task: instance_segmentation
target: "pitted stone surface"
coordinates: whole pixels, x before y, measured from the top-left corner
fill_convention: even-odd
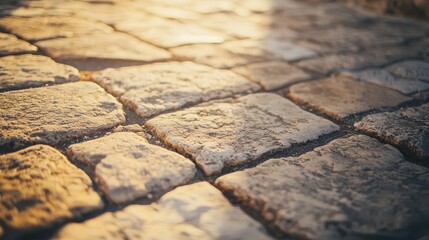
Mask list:
[[[0,94],[0,142],[0,146],[5,145],[9,145],[13,148],[36,143],[43,143],[56,144],[116,126],[125,121],[125,117],[121,105],[117,102],[115,98],[108,94],[100,87],[93,83],[87,82],[77,82],[41,88],[29,89],[7,92]]]
[[[37,51],[37,47],[29,43],[19,39],[12,35],[3,33],[0,33],[0,56],[2,56],[12,54],[33,53]]]
[[[330,78],[318,81],[299,83],[290,87],[289,92],[290,97],[294,100],[308,105],[319,110],[328,115],[336,119],[340,119],[348,117],[352,115],[372,110],[388,107],[393,107],[412,99],[395,91],[375,85],[359,81],[344,75]]]
[[[387,70],[397,77],[403,78],[411,80],[417,80],[429,82],[429,63],[421,61],[404,61],[392,65],[387,68]]]
[[[93,190],[91,180],[84,172],[73,165],[58,151],[46,145],[36,145],[17,152],[0,156],[0,202],[0,220],[5,223],[8,227],[18,230],[27,231],[49,227],[80,216],[103,207],[103,203],[99,195]]]
[[[218,187],[227,193],[231,194],[246,206],[256,210],[267,222],[286,234],[301,237],[305,239],[346,239],[354,237],[368,239],[373,238],[394,238],[398,236],[411,236],[418,227],[424,228],[429,215],[429,208],[426,203],[429,199],[429,173],[428,169],[406,162],[400,152],[391,146],[383,144],[372,138],[361,135],[355,135],[350,137],[338,139],[301,156],[268,160],[254,168],[229,174],[218,178],[215,183]],[[341,231],[345,236],[341,237],[337,230]]]
[[[59,240],[79,239],[83,240],[104,239],[136,240],[143,239],[163,240],[168,239],[232,239],[256,239],[260,240],[271,239],[264,231],[262,226],[237,207],[231,205],[221,192],[206,182],[202,182],[177,188],[163,196],[160,200],[150,205],[131,205],[120,211],[106,213],[100,216],[81,223],[71,223],[59,230],[52,239]]]
[[[146,122],[146,126],[167,143],[183,153],[191,155],[199,167],[203,170],[206,175],[210,175],[221,172],[224,167],[233,166],[240,164],[251,162],[266,153],[281,149],[285,149],[296,143],[304,143],[310,140],[316,139],[320,136],[338,130],[338,126],[327,120],[302,110],[291,102],[275,94],[267,93],[260,93],[229,100],[212,102],[177,112],[161,115]]]
[[[79,78],[79,72],[73,67],[57,63],[48,57],[42,56],[25,54],[27,55],[9,56],[0,58],[0,90],[12,90],[33,87],[37,87],[49,84],[56,84],[77,81]]]
[[[120,133],[115,133],[102,138],[72,145],[68,148],[67,152],[70,157],[77,161],[83,162],[95,168],[95,176],[101,188],[110,199],[117,203],[131,201],[137,198],[163,192],[188,182],[193,178],[196,172],[195,165],[189,160],[178,154],[148,143],[144,138],[129,132],[124,132]]]
[[[92,79],[116,96],[120,96],[121,101],[136,112],[139,116],[147,117],[161,113],[170,110],[174,110],[189,104],[194,104],[216,98],[221,98],[233,95],[239,93],[251,92],[259,90],[259,86],[247,80],[239,75],[227,70],[219,70],[190,62],[171,62],[169,63],[160,63],[135,67],[129,67],[117,69],[107,69],[92,76]]]
[[[245,76],[251,80],[258,83],[262,85],[265,90],[271,90],[275,89],[298,82],[310,79],[311,75],[306,73],[300,69],[283,62],[275,61],[270,62],[256,63],[241,67],[233,68],[232,71],[239,73]]]
[[[100,32],[108,34],[113,32],[113,29],[104,24],[90,21],[80,18],[65,16],[37,16],[32,18],[20,17],[5,17],[0,19],[0,25],[12,33],[30,41],[35,41],[54,38],[69,37],[80,35],[84,35],[96,32]]]
[[[405,108],[397,111],[370,115],[364,118],[360,122],[355,123],[355,127],[368,133],[373,134],[396,146],[405,147],[410,152],[417,156],[426,160],[429,160],[429,104],[425,104],[418,107]]]

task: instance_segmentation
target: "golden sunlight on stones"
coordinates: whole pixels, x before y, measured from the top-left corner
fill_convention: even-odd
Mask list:
[[[0,56],[11,54],[12,54],[33,53],[37,51],[37,47],[29,43],[24,41],[17,38],[13,35],[2,33],[0,33]]]
[[[246,96],[235,99],[231,99],[202,104],[182,111],[161,115],[146,122],[146,126],[167,143],[183,153],[191,155],[199,167],[208,175],[219,173],[226,167],[251,162],[265,153],[290,147],[293,143],[303,143],[340,129],[337,125],[320,117],[304,111],[290,101],[275,94],[267,93],[261,93]]]
[[[412,236],[410,226],[429,217],[429,192],[427,187],[429,183],[429,176],[426,168],[405,161],[400,152],[396,149],[389,145],[382,144],[376,140],[362,135],[356,135],[350,137],[338,139],[301,156],[269,160],[254,168],[229,174],[218,178],[215,184],[223,190],[232,195],[246,206],[259,212],[266,222],[284,233],[306,239],[349,239],[347,237],[373,235],[388,238],[394,238],[400,234],[404,236]]]
[[[0,141],[0,146],[7,145],[14,148],[36,143],[58,144],[72,139],[94,133],[103,130],[111,128],[124,122],[125,118],[121,104],[117,102],[115,98],[105,92],[102,88],[91,82],[76,82],[47,87],[21,90],[0,93]]]
[[[91,180],[84,172],[73,165],[58,151],[46,145],[36,145],[20,151],[0,156],[0,200],[0,220],[13,229],[23,231],[28,231],[45,228],[62,223],[68,220],[79,217],[83,214],[99,209],[103,208],[103,203],[99,195],[93,190]]]
[[[120,100],[142,117],[149,117],[170,110],[174,110],[190,104],[194,104],[216,98],[221,98],[230,96],[234,94],[258,91],[260,87],[239,75],[227,70],[218,70],[210,67],[189,62],[171,62],[152,64],[143,66],[129,67],[117,69],[107,69],[93,75],[92,79],[103,87],[109,92],[116,96],[120,96]]]
[[[53,238],[55,240],[67,240],[78,239],[82,240],[105,239],[131,240],[148,239],[156,240],[173,239],[222,239],[226,240],[239,238],[261,240],[271,239],[264,231],[261,225],[243,212],[240,208],[234,206],[223,196],[221,192],[206,182],[201,182],[177,188],[166,194],[155,203],[148,205],[131,205],[118,212],[109,212],[81,223],[71,223],[59,230]]]
[[[132,133],[123,132],[121,133],[115,133],[102,138],[72,145],[68,148],[67,153],[73,159],[90,165],[95,168],[95,175],[101,188],[110,199],[117,203],[134,200],[139,197],[143,197],[149,194],[157,194],[188,182],[194,177],[196,171],[195,166],[191,161],[178,154],[148,143],[144,138]]]
[[[79,74],[78,70],[70,66],[57,63],[50,58],[44,56],[25,54],[27,55],[9,56],[0,58],[0,89],[1,91],[43,86],[47,84],[56,84],[77,81],[79,78]]]

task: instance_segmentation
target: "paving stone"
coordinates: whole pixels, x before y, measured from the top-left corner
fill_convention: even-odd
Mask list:
[[[239,73],[245,76],[251,80],[258,83],[262,85],[265,90],[271,90],[279,88],[291,84],[301,81],[310,79],[311,75],[306,73],[300,69],[283,62],[275,61],[270,62],[256,63],[241,67],[233,68],[232,71]]]
[[[258,212],[266,222],[286,234],[305,239],[347,239],[398,238],[412,238],[419,227],[424,229],[429,215],[429,209],[426,203],[429,199],[429,192],[427,186],[429,179],[428,169],[405,161],[401,153],[390,145],[383,144],[372,138],[362,135],[356,135],[345,138],[338,139],[298,157],[271,159],[253,168],[229,174],[218,178],[215,183],[225,194],[230,194],[246,206]]]
[[[191,185],[180,187],[164,195],[160,200],[150,205],[131,205],[120,211],[106,213],[100,216],[81,223],[71,223],[59,230],[53,238],[55,240],[78,239],[84,240],[88,239],[119,239],[123,240],[154,239],[226,239],[272,239],[265,232],[260,224],[244,213],[241,209],[230,204],[221,192],[206,182],[199,182]]]
[[[29,43],[19,39],[12,35],[3,33],[0,33],[0,56],[8,55],[12,54],[33,53],[37,51],[37,47]]]
[[[0,199],[0,220],[5,223],[8,227],[22,231],[28,231],[45,228],[61,223],[74,218],[78,218],[83,214],[91,212],[95,210],[101,209],[104,205],[99,195],[93,190],[91,180],[84,172],[73,165],[59,152],[51,147],[44,145],[36,145],[17,152],[0,156]]]
[[[98,139],[71,145],[67,150],[68,155],[74,160],[88,164],[95,168],[95,175],[100,187],[110,199],[117,203],[121,203],[134,200],[140,197],[146,197],[152,194],[157,194],[188,182],[193,178],[196,172],[195,165],[189,160],[178,154],[148,143],[144,138],[129,132],[123,132],[121,133],[114,133],[108,136]]]
[[[429,63],[421,61],[414,61],[408,60],[410,61],[405,61],[394,64],[387,67],[387,71],[398,77],[407,79],[412,80],[417,80],[429,82]]]
[[[70,66],[57,63],[48,57],[35,55],[26,54],[26,55],[0,57],[0,90],[10,90],[34,87],[38,87],[49,84],[56,84],[76,81],[79,80],[79,74],[78,70]]]
[[[294,100],[308,105],[319,110],[335,119],[339,120],[350,116],[372,110],[388,107],[394,107],[404,102],[411,100],[411,98],[405,96],[395,91],[375,85],[358,81],[348,76],[339,76],[317,81],[299,83],[294,85],[289,88],[289,95]]]
[[[140,41],[135,38],[125,34],[119,33],[112,33],[108,34],[94,34],[70,38],[65,38],[41,41],[36,44],[41,48],[49,55],[56,60],[73,66],[81,70],[98,70],[110,67],[119,67],[132,64],[134,65],[148,62],[165,60],[170,58],[171,54],[164,50],[145,43]]]
[[[389,112],[370,115],[364,118],[360,122],[354,123],[356,128],[377,136],[392,144],[406,149],[418,157],[429,160],[429,104],[425,104],[418,107],[405,108],[394,112]]]
[[[121,105],[117,102],[115,98],[108,94],[100,87],[93,83],[87,82],[77,82],[41,88],[29,89],[0,93],[0,102],[2,102],[0,109],[0,146],[8,145],[15,148],[36,143],[41,143],[58,144],[79,137],[97,132],[102,130],[111,128],[124,122],[125,118]]]
[[[133,124],[131,125],[119,126],[114,129],[114,132],[133,132],[137,133],[142,132],[144,131],[143,127],[138,124]]]
[[[259,90],[259,86],[228,70],[219,70],[190,62],[171,62],[167,63],[158,63],[149,65],[116,69],[107,69],[92,76],[93,80],[102,86],[108,91],[116,96],[120,96],[121,101],[136,112],[139,116],[148,117],[170,110],[174,110],[190,104],[194,104],[216,98],[222,98],[235,94],[255,91]]]
[[[0,18],[0,26],[4,28],[8,31],[27,40],[34,41],[55,38],[70,37],[78,35],[84,35],[96,32],[100,32],[108,34],[113,32],[113,29],[104,24],[90,21],[79,18],[68,16],[38,16],[29,18],[11,17]]]
[[[220,173],[223,168],[251,162],[269,152],[287,148],[296,143],[303,143],[339,129],[338,126],[327,120],[304,111],[290,101],[275,94],[267,93],[260,93],[229,100],[212,102],[177,112],[161,115],[146,122],[146,126],[166,143],[174,147],[182,153],[191,155],[199,167],[208,175]]]

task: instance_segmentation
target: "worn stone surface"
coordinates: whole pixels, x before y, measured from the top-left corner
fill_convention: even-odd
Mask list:
[[[49,84],[56,84],[77,81],[79,78],[79,72],[73,67],[57,63],[48,57],[43,56],[26,54],[26,55],[0,57],[0,90],[10,90],[41,86]]]
[[[10,228],[23,231],[29,231],[49,227],[80,216],[103,207],[103,203],[99,195],[93,190],[91,180],[84,172],[73,165],[58,151],[46,145],[36,145],[17,152],[0,156],[0,199],[0,220],[6,224]]]
[[[196,171],[195,166],[191,161],[178,154],[148,143],[144,138],[129,132],[124,132],[120,133],[115,133],[98,139],[71,145],[67,150],[68,155],[73,159],[90,165],[95,168],[95,175],[100,187],[110,199],[117,203],[131,201],[137,198],[159,193],[173,188],[186,183],[194,177]]]
[[[412,99],[395,91],[375,85],[370,84],[358,81],[348,76],[338,76],[318,81],[299,83],[290,87],[288,95],[294,100],[308,105],[336,119],[342,119],[357,114],[371,110],[395,106]]]
[[[210,99],[227,97],[233,94],[250,92],[259,90],[259,86],[228,70],[219,70],[190,62],[178,63],[180,62],[172,62],[168,63],[160,63],[135,67],[129,67],[117,69],[107,69],[92,76],[92,79],[116,96],[120,96],[121,101],[142,117],[149,117],[165,111],[177,109],[186,105],[199,103]]]
[[[50,56],[56,60],[74,66],[80,70],[97,70],[109,67],[115,67],[139,63],[165,60],[171,57],[170,53],[164,50],[140,41],[135,38],[125,34],[115,32],[109,34],[97,33],[68,38],[55,39],[37,42],[36,45],[42,49]]]
[[[199,167],[203,170],[206,175],[210,175],[221,172],[223,168],[251,162],[266,153],[281,149],[285,149],[296,143],[303,143],[317,138],[322,135],[338,130],[338,126],[329,121],[302,110],[291,102],[275,94],[267,93],[260,93],[229,100],[213,102],[173,113],[161,115],[146,122],[146,126],[167,143],[182,152],[191,155]]]
[[[113,29],[104,24],[90,21],[80,18],[65,16],[36,16],[31,18],[21,17],[5,17],[0,19],[0,26],[6,29],[10,32],[27,40],[35,41],[54,38],[69,37],[80,35],[84,35],[96,32],[99,32],[108,34],[113,32]]]
[[[117,102],[115,98],[108,94],[100,87],[93,83],[87,82],[77,82],[41,88],[30,89],[7,92],[0,94],[0,142],[0,146],[5,145],[12,147],[37,143],[43,143],[56,144],[116,126],[125,121],[125,117],[121,105]]]
[[[417,156],[426,160],[429,160],[429,104],[425,104],[418,107],[414,107],[406,108],[393,112],[382,113],[370,115],[364,118],[359,122],[355,123],[356,128],[377,136],[394,145],[406,148],[410,152]]]
[[[76,239],[88,240],[97,239],[119,239],[123,240],[152,239],[239,239],[271,239],[265,233],[261,225],[245,214],[237,207],[231,205],[221,192],[206,182],[199,182],[191,185],[180,187],[168,193],[155,203],[148,205],[131,205],[120,211],[106,213],[100,216],[81,223],[71,223],[59,230],[53,238],[57,240]]]
[[[418,61],[413,61],[410,60],[401,62],[398,63],[390,65],[392,66],[387,67],[387,71],[398,77],[403,78],[409,80],[417,80],[429,82],[429,64],[428,62]]]
[[[269,38],[262,40],[259,47],[271,53],[275,56],[283,59],[289,61],[295,61],[308,58],[314,57],[318,54],[316,52],[304,46],[301,46],[292,42],[283,39],[279,39],[272,37],[274,38]]]
[[[114,132],[136,132],[134,133],[142,132],[144,131],[143,127],[138,124],[133,124],[131,125],[119,126],[114,129]]]
[[[0,33],[0,56],[2,56],[12,54],[33,53],[37,51],[37,47],[29,43],[19,39],[12,35],[3,33]]]
[[[311,75],[305,72],[300,69],[283,62],[277,61],[269,61],[271,62],[256,63],[241,67],[233,68],[232,71],[239,73],[245,76],[251,80],[260,84],[266,90],[272,90],[278,88],[301,81],[310,79]]]
[[[400,152],[391,146],[383,144],[372,138],[361,135],[355,135],[350,137],[338,139],[301,156],[269,160],[254,168],[229,174],[218,178],[215,183],[218,187],[227,193],[232,195],[245,205],[259,212],[266,222],[286,234],[309,239],[351,239],[355,237],[359,239],[380,238],[394,238],[400,236],[405,239],[410,238],[418,231],[426,228],[429,215],[429,209],[426,203],[429,199],[429,191],[427,187],[429,180],[428,169],[406,162]]]

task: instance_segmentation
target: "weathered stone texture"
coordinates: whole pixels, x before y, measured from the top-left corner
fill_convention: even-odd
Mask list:
[[[129,67],[117,69],[107,69],[92,76],[92,79],[116,96],[120,97],[121,101],[142,117],[149,117],[170,110],[174,110],[189,104],[194,104],[216,98],[221,98],[233,95],[239,93],[251,92],[259,90],[259,86],[247,80],[239,75],[227,70],[219,70],[189,62],[180,63],[178,62],[171,62],[169,63],[160,63],[135,67]]]
[[[29,231],[37,229],[46,228],[80,216],[103,207],[103,203],[100,197],[92,188],[92,183],[90,179],[84,172],[73,165],[58,151],[46,145],[36,145],[20,151],[0,156],[0,202],[0,220],[6,224],[10,228],[23,231]]]
[[[144,197],[150,194],[157,194],[188,182],[194,177],[196,171],[195,166],[191,161],[178,154],[148,143],[144,138],[129,132],[124,132],[120,133],[115,133],[102,138],[72,145],[68,148],[67,152],[70,157],[77,161],[83,162],[95,168],[95,176],[101,188],[112,201],[119,203],[134,200],[139,197]]]
[[[381,113],[370,115],[364,118],[359,122],[355,123],[356,128],[377,136],[392,144],[406,148],[410,152],[421,158],[429,160],[429,104],[425,104],[418,107],[405,108],[394,112]]]
[[[409,80],[424,81],[429,82],[429,62],[407,60],[409,61],[405,61],[390,65],[391,66],[387,67],[387,71],[398,77],[403,78]]]
[[[380,238],[411,237],[419,227],[424,229],[429,215],[429,209],[426,203],[429,199],[429,191],[427,187],[429,180],[429,175],[427,169],[405,161],[400,152],[396,149],[389,145],[382,144],[376,140],[362,135],[355,135],[350,137],[338,139],[301,156],[269,160],[254,168],[229,174],[218,178],[215,183],[220,188],[227,193],[231,194],[246,206],[258,211],[268,224],[272,225],[286,234],[309,239],[351,239],[355,237],[359,239]]]
[[[121,105],[117,102],[115,98],[108,94],[100,87],[93,83],[87,82],[77,82],[41,88],[30,89],[7,92],[0,94],[0,142],[0,146],[5,145],[11,145],[11,147],[19,147],[26,145],[37,143],[43,143],[56,144],[116,126],[125,121],[125,117]]]
[[[71,223],[59,230],[53,239],[57,240],[82,239],[80,240],[107,239],[136,240],[141,239],[196,239],[262,239],[271,239],[266,234],[260,224],[245,214],[237,207],[232,206],[216,188],[205,182],[180,187],[168,193],[155,203],[150,205],[132,205],[118,212],[108,213],[82,223]]]
[[[2,56],[12,54],[33,53],[37,51],[37,47],[29,43],[19,39],[12,35],[3,33],[0,33],[0,56]]]
[[[146,126],[167,143],[184,153],[191,155],[199,167],[203,170],[206,175],[210,175],[221,172],[224,167],[237,165],[250,162],[268,152],[287,148],[296,143],[303,143],[317,138],[322,135],[338,130],[338,126],[329,121],[304,111],[288,100],[272,93],[261,93],[246,96],[235,99],[213,102],[205,104],[177,112],[161,115],[146,122]]]
[[[35,55],[25,54],[27,55],[9,56],[0,58],[0,90],[11,90],[42,86],[48,84],[56,84],[77,81],[79,78],[79,74],[78,70],[70,66],[57,63],[48,57]]]

